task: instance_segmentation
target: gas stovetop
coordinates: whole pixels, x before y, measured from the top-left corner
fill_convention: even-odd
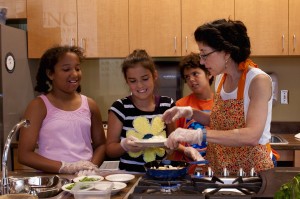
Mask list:
[[[141,178],[134,190],[129,196],[129,199],[144,199],[161,198],[165,199],[172,198],[201,198],[205,199],[234,198],[248,199],[257,198],[273,198],[275,193],[283,183],[287,182],[300,172],[300,168],[276,168],[261,172],[257,176],[245,177],[228,176],[224,177],[213,176],[209,177],[193,175],[188,175],[180,179],[168,180],[163,180],[153,179],[146,175]]]
[[[150,178],[147,176],[143,176],[129,198],[158,198],[156,197],[163,198],[218,198],[226,196],[230,196],[242,198],[251,198],[252,195],[257,193],[261,189],[262,182],[260,177],[224,177],[220,178],[215,176],[211,177],[187,176],[183,178],[179,179],[169,180],[159,180]]]

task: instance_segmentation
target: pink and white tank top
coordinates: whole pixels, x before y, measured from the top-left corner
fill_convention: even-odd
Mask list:
[[[38,147],[39,145],[38,153],[43,156],[50,159],[58,161],[74,162],[81,160],[91,160],[93,152],[91,141],[91,114],[86,96],[81,95],[81,107],[74,111],[67,111],[61,110],[53,106],[45,95],[41,95],[41,97],[44,102],[47,109],[47,113],[40,130],[38,141]]]

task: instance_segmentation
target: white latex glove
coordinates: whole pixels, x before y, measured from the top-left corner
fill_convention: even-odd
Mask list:
[[[174,122],[180,118],[184,118],[191,119],[193,115],[193,109],[189,106],[177,107],[179,106],[175,106],[171,108],[164,112],[162,118],[165,123],[168,124],[172,122]]]
[[[185,147],[184,152],[185,155],[190,158],[194,161],[197,161],[204,160],[204,159],[199,152],[200,151],[196,151],[198,150],[192,147]]]
[[[203,138],[203,134],[201,129],[195,129],[197,130],[190,129],[178,128],[173,132],[171,133],[164,144],[165,144],[165,146],[171,149],[176,149],[178,146],[180,141],[181,142],[186,142],[190,144],[196,144],[201,145]]]
[[[59,170],[59,173],[64,173],[73,174],[80,171],[81,170],[90,170],[99,168],[96,165],[89,161],[85,160],[81,160],[76,162],[70,162],[72,163],[62,161],[62,165]]]
[[[95,169],[92,169],[88,170],[80,170],[77,174],[77,176],[84,176],[97,175],[97,173]]]
[[[138,152],[144,149],[140,144],[134,143],[139,139],[133,136],[130,136],[121,140],[120,144],[124,150],[128,152],[128,151],[133,152]]]

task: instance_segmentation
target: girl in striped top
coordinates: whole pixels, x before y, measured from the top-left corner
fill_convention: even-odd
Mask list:
[[[144,172],[144,163],[164,158],[166,153],[164,148],[146,148],[139,144],[135,143],[135,140],[148,138],[152,136],[160,136],[167,137],[168,134],[174,130],[175,126],[173,123],[167,125],[162,121],[160,116],[168,109],[175,105],[174,101],[172,98],[165,96],[157,96],[154,94],[155,83],[158,77],[154,62],[145,50],[141,50],[137,49],[132,52],[124,61],[122,65],[122,71],[127,84],[132,94],[114,102],[109,110],[106,152],[109,158],[120,158],[119,168],[123,170],[139,172]]]

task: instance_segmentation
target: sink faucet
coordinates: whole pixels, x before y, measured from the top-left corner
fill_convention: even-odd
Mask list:
[[[10,190],[8,178],[7,163],[7,159],[8,153],[10,146],[12,138],[19,129],[24,126],[24,127],[28,127],[30,125],[30,121],[26,119],[23,119],[13,127],[13,128],[10,132],[6,140],[4,147],[2,159],[2,176],[1,193],[2,195],[10,193],[9,192],[9,188]]]

